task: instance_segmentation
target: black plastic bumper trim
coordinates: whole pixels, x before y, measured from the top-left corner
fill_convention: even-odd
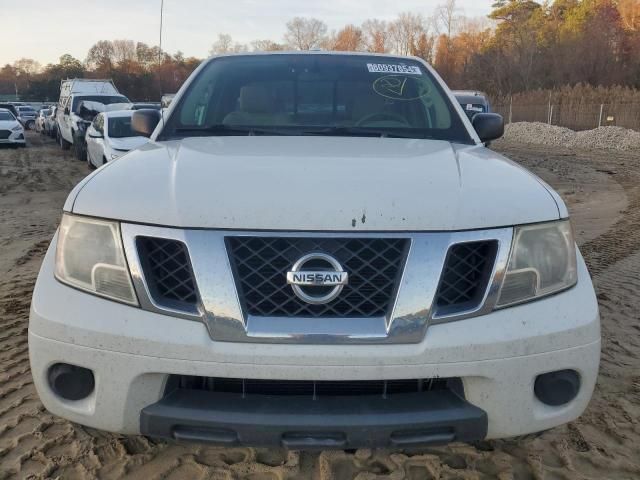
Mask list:
[[[280,446],[291,449],[335,449],[373,447],[410,447],[426,445],[444,444],[454,441],[468,442],[483,439],[487,432],[487,416],[483,410],[472,405],[452,391],[447,390],[402,394],[387,397],[373,396],[312,398],[304,396],[275,396],[259,395],[243,397],[237,394],[190,390],[175,390],[156,403],[145,407],[141,413],[141,433],[148,436],[225,445]]]

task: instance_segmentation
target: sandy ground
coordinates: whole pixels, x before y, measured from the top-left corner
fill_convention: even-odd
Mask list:
[[[496,143],[494,147],[535,171],[563,194],[569,203],[577,236],[596,283],[603,321],[603,348],[601,372],[595,395],[586,413],[576,422],[540,434],[518,439],[408,451],[290,452],[279,450],[241,448],[225,449],[201,445],[164,443],[140,437],[124,437],[90,430],[53,416],[44,410],[34,389],[29,371],[26,333],[31,292],[44,251],[56,227],[64,199],[73,185],[87,173],[87,167],[61,151],[48,139],[32,134],[29,148],[20,150],[0,149],[0,478],[23,478],[248,479],[252,480],[301,479],[502,479],[640,479],[640,153],[570,151],[556,148]]]

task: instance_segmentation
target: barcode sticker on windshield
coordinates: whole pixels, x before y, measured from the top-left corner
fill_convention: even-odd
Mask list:
[[[367,66],[369,73],[396,73],[403,74],[422,75],[422,72],[418,66],[410,66],[406,65],[390,64],[368,63]]]

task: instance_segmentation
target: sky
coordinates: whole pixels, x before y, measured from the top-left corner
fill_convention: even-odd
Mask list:
[[[164,0],[163,50],[172,54],[179,50],[187,56],[206,57],[212,44],[220,33],[230,34],[236,42],[247,43],[256,39],[269,39],[282,42],[286,22],[294,16],[314,17],[323,20],[331,30],[352,23],[358,25],[368,18],[390,20],[406,10],[429,16],[443,0],[321,0]],[[30,1],[0,0],[2,19],[0,23],[0,66],[23,57],[33,58],[43,65],[57,61],[62,54],[68,53],[83,61],[90,46],[101,40],[129,39],[157,46],[159,35],[159,14],[161,0],[36,0]],[[490,12],[493,0],[457,0],[459,13],[471,17],[484,16]]]

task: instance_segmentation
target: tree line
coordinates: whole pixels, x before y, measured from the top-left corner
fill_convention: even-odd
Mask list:
[[[428,15],[417,12],[402,13],[392,21],[369,19],[358,25],[347,25],[333,31],[320,19],[299,17],[293,18],[284,25],[284,36],[279,40],[257,39],[247,44],[235,41],[230,35],[221,32],[211,46],[211,55],[247,51],[303,50],[316,49],[386,53],[418,56],[431,63],[452,88],[483,90],[497,97],[540,89],[554,89],[581,84],[597,87],[623,86],[634,89],[640,89],[640,0],[550,0],[542,3],[531,0],[497,0],[487,18],[468,18],[463,15],[455,0],[447,0]],[[101,40],[91,47],[83,61],[66,54],[56,63],[43,66],[30,59],[21,59],[0,69],[0,94],[18,93],[22,98],[57,100],[61,79],[74,77],[113,78],[121,92],[136,100],[158,100],[162,94],[175,92],[202,60],[180,53],[170,54],[157,47],[130,40]]]

